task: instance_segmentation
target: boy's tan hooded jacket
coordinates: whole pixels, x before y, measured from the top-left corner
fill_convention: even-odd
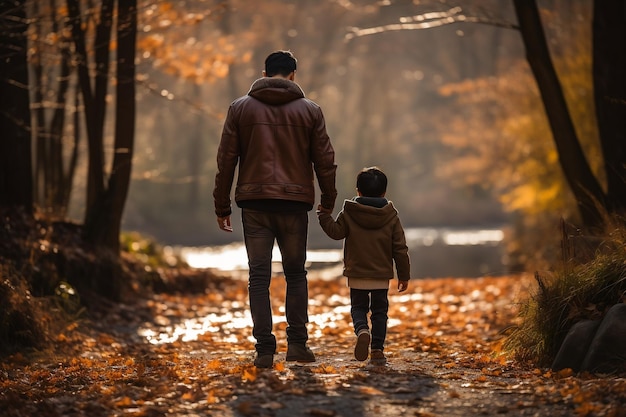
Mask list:
[[[344,276],[351,278],[380,279],[390,279],[394,278],[393,264],[395,260],[398,280],[406,281],[410,279],[410,263],[405,236],[397,211],[391,202],[381,198],[374,198],[359,197],[354,200],[345,200],[343,208],[334,221],[329,213],[319,212],[318,217],[320,225],[328,236],[336,240],[344,239]],[[384,205],[380,207],[362,204],[356,201],[367,201],[378,200]]]

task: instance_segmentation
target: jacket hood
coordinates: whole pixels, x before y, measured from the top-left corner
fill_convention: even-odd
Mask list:
[[[268,77],[265,77],[255,80],[248,93],[248,95],[267,104],[274,105],[280,105],[305,97],[304,93],[300,86],[294,82],[287,79]]]
[[[359,226],[368,229],[376,229],[380,228],[397,216],[397,212],[392,202],[385,199],[376,199],[387,203],[380,207],[369,204],[362,204],[357,201],[363,201],[361,197],[355,200],[345,200],[343,209],[345,214],[355,221]]]

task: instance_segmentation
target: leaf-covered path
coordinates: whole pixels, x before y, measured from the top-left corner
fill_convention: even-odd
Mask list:
[[[6,358],[0,369],[0,415],[13,416],[403,416],[626,416],[626,381],[619,377],[580,376],[523,366],[501,355],[501,330],[516,322],[517,301],[527,296],[532,282],[526,277],[490,277],[474,279],[413,280],[407,293],[390,292],[389,330],[386,348],[389,364],[379,368],[354,360],[352,353],[354,339],[349,314],[348,291],[342,279],[324,280],[310,275],[310,345],[319,361],[304,365],[284,362],[286,348],[283,315],[284,283],[280,277],[273,280],[272,294],[279,345],[273,370],[258,370],[252,366],[254,344],[251,333],[245,280],[227,278],[218,280],[203,294],[155,294],[128,304],[113,304],[91,318],[68,323],[52,350]]]

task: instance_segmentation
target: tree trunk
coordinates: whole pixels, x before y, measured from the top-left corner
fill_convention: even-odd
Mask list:
[[[32,61],[32,77],[30,80],[30,88],[33,92],[34,115],[33,122],[33,128],[35,140],[35,162],[33,178],[34,184],[34,203],[41,208],[46,208],[50,199],[48,193],[51,188],[48,183],[49,175],[48,143],[46,139],[48,136],[46,129],[44,102],[44,71],[42,62],[44,53],[40,45],[36,43],[33,48]],[[39,10],[39,2],[33,2],[31,11],[32,15],[35,19],[34,23],[36,35],[38,39],[44,38],[46,30],[43,26],[43,20]]]
[[[119,254],[119,240],[122,217],[130,183],[134,142],[136,104],[135,93],[135,60],[137,25],[137,15],[136,0],[119,1],[118,8],[117,37],[118,41],[117,50],[117,68],[116,109],[114,154],[111,174],[103,197],[93,209],[91,220],[86,226],[88,235],[91,241],[102,244]]]
[[[19,206],[24,208],[27,212],[32,213],[33,201],[33,190],[31,152],[31,120],[28,84],[27,49],[27,24],[25,6],[26,0],[0,1],[0,56],[2,60],[0,67],[0,123],[0,131],[2,135],[0,142],[0,205],[7,206]]]
[[[108,56],[110,35],[104,34],[105,29],[111,30],[112,9],[113,0],[104,0],[101,6],[101,14],[96,31],[96,41],[95,61],[96,70],[95,93],[92,89],[89,71],[85,32],[82,26],[82,20],[80,10],[80,4],[78,0],[67,0],[68,11],[74,44],[77,63],[77,69],[83,101],[88,144],[88,173],[85,224],[88,229],[93,220],[94,212],[104,197],[104,153],[103,149],[105,104],[106,94],[106,85],[103,86],[103,78],[107,80],[109,61]]]
[[[121,222],[130,184],[134,146],[134,142],[136,107],[135,80],[136,70],[135,63],[137,28],[137,0],[120,0],[118,4],[118,26],[117,35],[118,41],[117,64],[117,90],[115,136],[115,154],[112,173],[109,182],[109,191],[112,195],[112,222],[109,228],[109,241],[114,250],[119,251],[119,239],[121,228]]]
[[[590,168],[577,137],[567,106],[559,80],[551,60],[537,5],[535,0],[513,0],[514,5],[526,51],[527,60],[536,79],[558,153],[560,165],[577,202],[584,226],[594,228],[602,224],[602,208],[605,203],[605,194]]]
[[[607,1],[594,1],[593,32],[593,73],[596,113],[607,178],[607,211],[626,214],[626,3],[622,1],[605,0]]]

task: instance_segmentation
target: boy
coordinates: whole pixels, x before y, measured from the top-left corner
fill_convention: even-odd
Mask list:
[[[385,365],[386,358],[383,352],[387,328],[388,296],[389,281],[394,277],[393,266],[395,261],[398,280],[398,292],[407,290],[410,277],[410,264],[404,231],[392,202],[386,199],[387,177],[378,167],[370,167],[362,170],[357,177],[357,197],[344,201],[343,209],[334,221],[328,211],[319,206],[317,212],[320,225],[329,237],[336,240],[344,239],[344,275],[350,288],[351,306],[351,314],[357,339],[354,351],[355,358],[360,361],[367,360],[371,341],[371,354],[370,363],[374,365]],[[371,334],[367,317],[371,310]]]

